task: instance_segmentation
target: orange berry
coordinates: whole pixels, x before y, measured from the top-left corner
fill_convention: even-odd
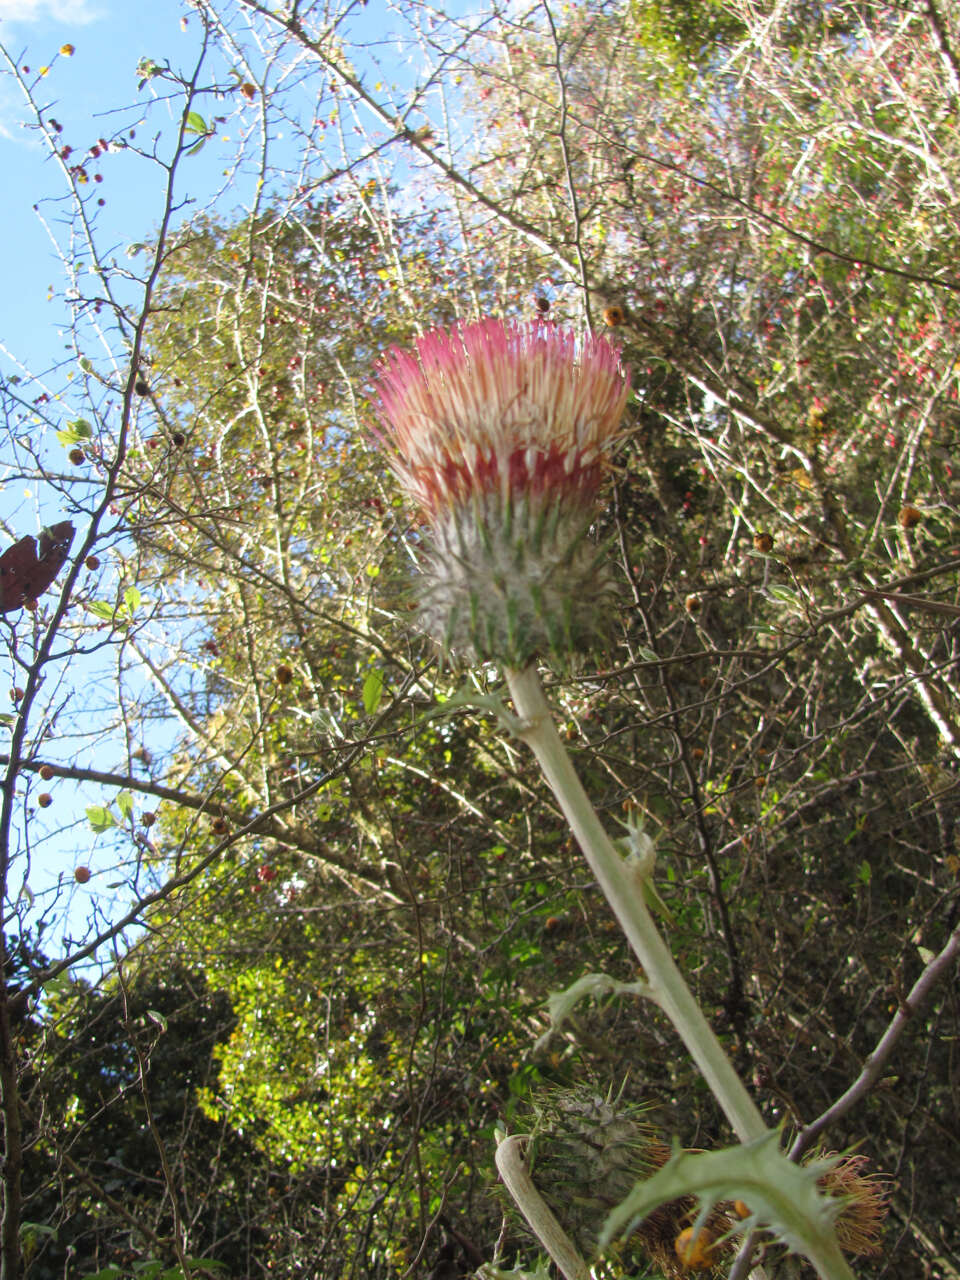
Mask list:
[[[685,598],[684,605],[687,612],[691,614],[699,612],[702,606],[702,600],[697,594],[690,594]]]
[[[762,553],[768,553],[773,550],[774,542],[773,536],[766,532],[756,532],[753,537],[753,544],[756,550]]]
[[[737,1200],[733,1202],[733,1210],[737,1217],[741,1219],[745,1219],[751,1216],[751,1211],[747,1205],[741,1200]]]
[[[713,1235],[703,1227],[698,1231],[691,1227],[681,1232],[675,1239],[674,1248],[682,1267],[689,1270],[702,1271],[711,1269],[718,1261],[715,1253],[712,1249]]]
[[[37,803],[40,808],[44,808],[49,807],[53,802],[52,794],[44,792],[39,794],[37,797]]]
[[[618,306],[611,306],[603,310],[603,319],[605,324],[610,327],[616,327],[622,325],[625,319],[625,315],[623,309]]]

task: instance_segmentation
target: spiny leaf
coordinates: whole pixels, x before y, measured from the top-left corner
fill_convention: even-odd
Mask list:
[[[733,1148],[696,1154],[677,1149],[666,1165],[650,1178],[638,1183],[633,1192],[608,1216],[601,1235],[601,1247],[632,1230],[659,1205],[686,1195],[696,1195],[701,1205],[697,1226],[702,1223],[718,1200],[742,1200],[753,1213],[738,1230],[761,1225],[792,1250],[806,1257],[822,1275],[834,1280],[852,1280],[852,1274],[838,1246],[834,1224],[841,1206],[837,1199],[821,1192],[816,1182],[836,1161],[816,1161],[802,1167],[792,1162],[781,1152],[779,1132],[771,1131],[755,1141]]]

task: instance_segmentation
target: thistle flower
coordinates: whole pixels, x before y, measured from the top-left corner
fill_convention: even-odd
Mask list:
[[[497,660],[519,669],[540,653],[566,659],[601,636],[613,585],[597,547],[587,538],[607,464],[607,449],[619,426],[630,386],[615,348],[599,337],[582,338],[539,321],[525,324],[487,321],[421,337],[414,351],[390,351],[379,373],[380,414],[391,465],[406,494],[418,505],[431,532],[421,591],[421,612],[426,629],[443,647],[473,661]]]
[[[879,1174],[869,1172],[870,1162],[868,1156],[847,1154],[837,1159],[837,1163],[819,1179],[820,1189],[842,1201],[835,1223],[838,1242],[843,1252],[864,1257],[874,1256],[882,1252],[882,1233],[889,1206],[890,1181]],[[830,1158],[837,1154],[820,1152],[815,1158]]]

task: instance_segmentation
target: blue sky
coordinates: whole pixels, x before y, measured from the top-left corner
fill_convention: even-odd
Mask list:
[[[138,65],[144,57],[189,73],[196,62],[202,35],[196,12],[178,0],[156,0],[134,5],[127,0],[0,0],[0,38],[45,118],[63,126],[57,143],[74,148],[69,164],[83,159],[92,179],[85,191],[100,250],[135,271],[145,258],[128,256],[128,246],[151,239],[160,209],[163,171],[128,148],[86,160],[97,138],[136,135],[136,146],[148,146],[159,133],[161,153],[167,156],[179,113],[155,102],[152,83],[139,87]],[[52,409],[67,419],[79,412],[79,379],[71,384],[76,364],[68,343],[64,268],[41,216],[71,257],[64,177],[59,164],[35,126],[12,75],[0,77],[0,152],[4,174],[0,214],[0,374],[7,378],[19,368],[51,372]],[[129,890],[119,887],[111,900],[110,838],[93,836],[83,814],[87,804],[105,802],[107,796],[60,781],[54,806],[31,817],[30,885],[41,903],[63,873],[72,898],[66,909],[69,929],[83,934],[91,910],[111,914],[129,903]],[[210,120],[218,112],[228,118],[200,154],[183,160],[178,195],[192,201],[183,216],[216,203],[221,212],[240,210],[252,197],[256,174],[248,166],[225,192],[224,173],[233,160],[242,127],[248,127],[240,94],[234,93],[202,107]],[[389,37],[386,5],[373,0],[354,12],[351,31],[357,67],[375,81],[409,83],[412,75],[405,53]],[[56,487],[3,482],[10,459],[0,456],[0,514],[9,534],[21,536],[64,517]],[[274,153],[281,166],[295,169],[295,145],[279,125]],[[294,99],[314,114],[316,69],[302,86],[292,83]],[[99,672],[91,669],[88,682],[106,706],[110,699],[110,666]],[[72,884],[72,866],[90,863],[95,879],[82,888]],[[108,757],[90,760],[95,768],[115,769],[122,764],[123,753],[108,747]],[[56,458],[51,470],[63,470],[63,450],[45,429]],[[231,70],[220,58],[212,72],[222,84]],[[31,623],[25,616],[14,624],[25,637]],[[84,745],[79,738],[82,763],[97,747]],[[371,58],[375,47],[383,65],[376,69]]]

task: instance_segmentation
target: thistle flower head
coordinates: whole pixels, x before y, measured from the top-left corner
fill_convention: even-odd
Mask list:
[[[421,509],[432,534],[420,600],[426,627],[445,648],[479,660],[495,659],[519,667],[538,654],[569,655],[594,639],[612,586],[587,535],[607,462],[607,449],[619,426],[630,386],[615,349],[600,337],[580,338],[545,323],[509,324],[491,320],[422,337],[413,351],[390,351],[380,371],[380,414],[391,465],[403,489]]]

